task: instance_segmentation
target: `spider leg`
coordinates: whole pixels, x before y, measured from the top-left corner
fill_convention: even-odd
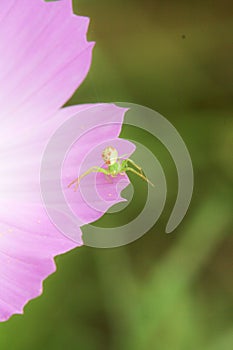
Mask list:
[[[75,185],[75,186],[74,190],[76,191],[81,180],[83,178],[89,174],[93,172],[101,172],[105,174],[105,175],[109,175],[109,171],[105,169],[95,166],[92,167],[85,172],[80,176],[71,182],[68,186],[68,188],[71,187],[74,183]]]
[[[139,170],[142,175],[143,173],[143,171],[141,167],[135,163],[132,159],[128,158],[127,161],[132,164],[135,168]]]
[[[128,171],[132,172],[140,177],[147,182],[152,186],[154,187],[154,185],[147,177],[142,174],[138,172],[134,169],[130,167],[128,167],[124,169],[126,170],[124,171]]]
[[[120,156],[118,156],[118,159],[122,159],[130,154],[128,153],[126,154],[124,154]]]

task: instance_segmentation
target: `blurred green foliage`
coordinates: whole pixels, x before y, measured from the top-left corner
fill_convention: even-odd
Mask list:
[[[6,323],[0,324],[0,349],[24,350],[29,349],[61,350],[66,349],[105,350],[142,350],[147,349],[170,350],[228,350],[233,348],[233,327],[232,230],[232,148],[233,132],[232,109],[232,33],[232,7],[229,1],[207,1],[187,2],[183,1],[121,0],[116,1],[74,0],[75,12],[92,18],[88,37],[97,43],[94,52],[92,68],[86,80],[68,103],[127,101],[147,106],[158,111],[170,120],[181,134],[189,149],[193,162],[195,174],[195,185],[192,204],[184,220],[175,232],[166,236],[164,229],[174,202],[177,188],[175,167],[168,153],[158,141],[128,128],[123,128],[122,137],[141,141],[154,152],[163,166],[168,182],[168,198],[163,215],[153,229],[139,240],[127,246],[107,250],[82,247],[57,258],[58,271],[45,281],[43,295],[26,306],[24,316],[14,316]],[[145,184],[131,177],[137,189],[132,213],[137,213],[140,195],[145,191]],[[111,222],[118,220],[107,214],[98,224]]]

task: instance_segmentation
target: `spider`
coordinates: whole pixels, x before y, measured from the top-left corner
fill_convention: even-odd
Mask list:
[[[131,172],[137,175],[154,187],[154,184],[144,175],[141,167],[137,165],[134,161],[129,158],[123,160],[122,157],[118,157],[118,153],[117,149],[111,146],[109,146],[104,149],[102,153],[102,157],[107,168],[97,167],[99,166],[94,166],[89,169],[80,176],[71,182],[68,187],[75,185],[74,190],[76,191],[82,178],[93,172],[98,173],[102,173],[106,175],[106,176],[115,177],[119,174],[123,175],[127,172]],[[130,166],[132,164],[133,168]]]

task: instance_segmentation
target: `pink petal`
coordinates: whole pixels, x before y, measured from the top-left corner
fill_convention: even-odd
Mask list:
[[[68,183],[77,175],[80,167],[84,170],[88,167],[94,165],[102,165],[101,152],[104,147],[110,144],[116,147],[120,154],[134,152],[134,146],[127,141],[118,138],[122,124],[125,110],[112,104],[99,104],[68,107],[59,111],[47,121],[37,124],[35,128],[29,127],[25,135],[18,130],[13,131],[25,138],[17,138],[18,147],[14,148],[11,144],[4,142],[6,151],[1,154],[2,173],[0,185],[0,275],[0,320],[5,320],[15,313],[22,313],[24,305],[31,299],[39,295],[42,290],[42,281],[55,270],[53,257],[82,244],[81,230],[79,226],[97,219],[112,205],[122,200],[119,193],[129,183],[126,176],[119,176],[110,183],[99,173],[96,178],[93,174],[84,179],[77,193],[67,187]],[[50,220],[42,203],[40,193],[40,166],[45,147],[49,140],[54,138],[56,130],[62,130],[58,139],[59,143],[52,152],[48,171],[49,177],[44,179],[50,184],[48,192],[52,197],[54,206],[58,213],[58,220],[67,225],[67,235],[75,240],[67,239]],[[70,228],[63,205],[56,196],[60,186],[64,193],[67,207],[73,212],[76,219],[75,226]],[[49,171],[56,165],[58,152],[64,152],[64,148],[67,144],[71,145],[66,156],[62,161],[60,171],[54,174]],[[70,121],[74,121],[78,128],[74,128]],[[84,158],[90,150],[92,151],[86,159]],[[77,141],[70,144],[72,137]]]
[[[72,188],[68,188],[69,183],[75,179],[79,173],[83,173],[92,166],[102,166],[103,162],[101,156],[103,149],[110,144],[114,146],[118,149],[120,155],[127,153],[129,155],[135,150],[135,146],[131,143],[118,137],[120,133],[125,110],[112,104],[95,104],[84,108],[76,113],[74,108],[71,109],[67,108],[62,112],[71,112],[70,116],[60,129],[56,137],[46,150],[45,152],[47,159],[45,163],[42,163],[43,174],[42,179],[42,184],[45,201],[51,209],[50,214],[55,210],[55,215],[59,212],[65,213],[61,224],[63,228],[62,232],[67,233],[68,229],[68,237],[76,240],[75,226],[73,231],[70,227],[70,217],[72,217],[74,224],[80,226],[98,219],[107,211],[109,207],[123,200],[119,194],[129,183],[127,176],[119,176],[111,183],[103,176],[99,174],[95,181],[95,174],[88,175],[81,183],[79,190],[75,192]],[[60,184],[59,172],[62,167],[62,183]]]
[[[118,148],[120,154],[133,152],[134,146],[128,142],[118,139],[125,110],[112,105],[77,106],[57,111],[66,101],[81,83],[87,74],[90,65],[93,43],[86,42],[86,33],[89,19],[76,16],[72,13],[71,0],[65,0],[47,3],[41,0],[0,1],[0,72],[1,92],[0,97],[1,111],[0,160],[1,164],[0,205],[0,321],[5,320],[15,313],[22,313],[24,305],[31,299],[39,295],[42,290],[42,281],[55,270],[54,256],[62,253],[82,244],[80,225],[98,219],[113,204],[121,200],[120,191],[129,183],[126,176],[115,178],[112,184],[106,184],[105,178],[98,173],[96,179],[91,175],[84,179],[79,192],[75,193],[67,189],[67,182],[72,180],[82,166],[81,171],[92,165],[101,165],[100,152],[105,145],[111,144]],[[72,116],[77,123],[77,127],[61,135],[59,147],[55,148],[49,166],[49,176],[45,179],[49,184],[48,194],[52,194],[53,203],[58,220],[66,222],[66,211],[62,211],[64,203],[56,195],[61,187],[64,193],[67,206],[76,218],[71,237],[76,241],[68,240],[50,220],[43,205],[40,193],[40,164],[46,155],[42,158],[45,146],[58,127],[69,121]],[[60,172],[54,175],[53,168],[57,163],[57,157],[64,147],[63,141],[68,141],[71,136],[77,138],[60,165]],[[90,149],[92,153],[84,159]],[[96,182],[96,192],[92,189]]]
[[[16,127],[21,124],[32,124],[45,119],[52,114],[68,100],[84,79],[90,67],[93,44],[86,41],[86,32],[88,27],[89,19],[84,17],[77,16],[72,13],[71,0],[48,2],[41,0],[23,0],[11,2],[7,1],[0,1],[0,71],[1,93],[0,97],[2,128],[5,126],[10,127],[13,120]]]
[[[0,321],[6,320],[13,314],[18,313],[22,313],[24,305],[31,299],[36,297],[42,293],[42,281],[49,275],[55,271],[56,267],[53,260],[54,256],[72,249],[78,245],[60,234],[56,229],[49,221],[47,216],[41,205],[37,207],[23,204],[18,213],[12,213],[12,216],[6,217],[9,223],[5,223],[0,218],[0,314]],[[27,221],[27,217],[34,218],[34,221]],[[80,245],[82,243],[81,238],[81,232],[79,228]]]

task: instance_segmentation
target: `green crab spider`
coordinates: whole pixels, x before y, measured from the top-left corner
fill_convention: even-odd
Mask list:
[[[68,186],[69,187],[75,184],[74,188],[75,192],[77,190],[80,182],[84,177],[93,172],[98,173],[102,173],[106,175],[106,176],[115,177],[119,174],[123,175],[127,172],[131,172],[135,174],[140,177],[154,187],[154,184],[144,175],[141,167],[137,165],[134,161],[129,158],[121,160],[122,157],[118,157],[118,153],[115,147],[109,146],[103,150],[102,155],[104,162],[107,166],[107,168],[103,168],[96,166],[94,166],[89,169],[80,176],[71,182]],[[134,168],[130,167],[129,164],[133,166]]]

